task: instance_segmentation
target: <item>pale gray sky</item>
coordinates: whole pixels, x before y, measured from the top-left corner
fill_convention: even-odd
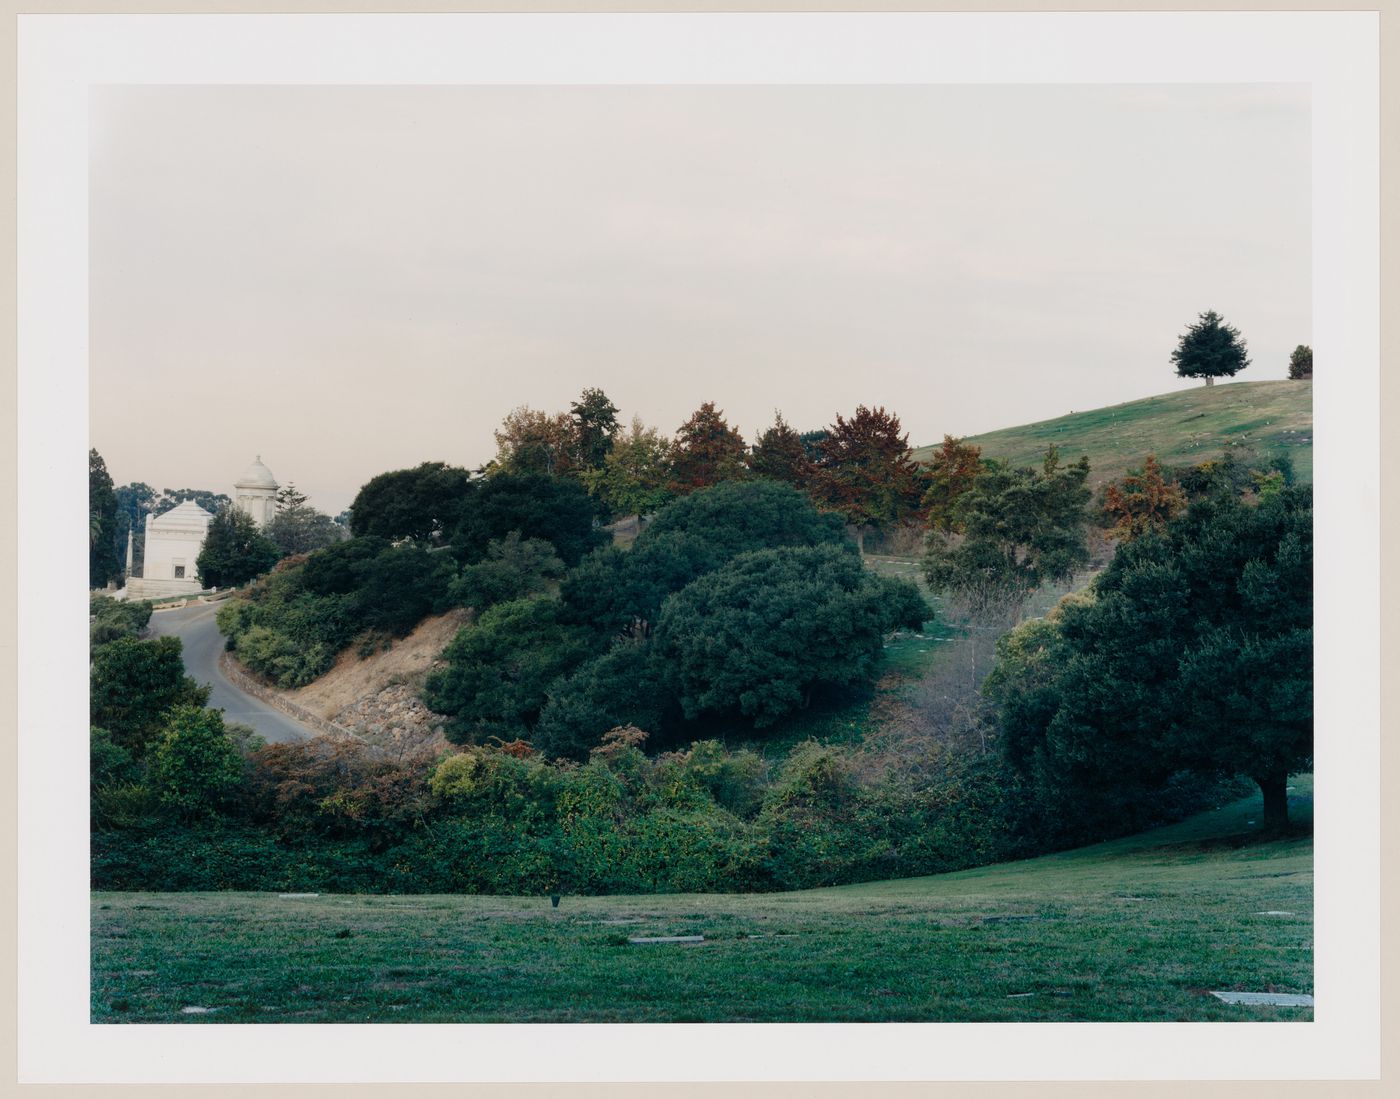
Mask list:
[[[1160,86],[103,88],[92,96],[91,436],[116,481],[226,491],[254,454],[334,515],[372,474],[433,459],[474,466],[493,456],[492,430],[515,405],[562,411],[588,385],[669,434],[704,400],[714,400],[750,440],[780,410],[799,431],[822,426],[861,403],[895,409],[917,445],[1183,388],[1168,360],[1178,336],[1200,311],[1215,308],[1247,338],[1254,363],[1239,379],[1284,378],[1291,348],[1310,339],[1310,111],[1306,86]]]

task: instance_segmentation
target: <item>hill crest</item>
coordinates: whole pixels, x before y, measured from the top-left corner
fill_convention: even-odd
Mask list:
[[[981,447],[984,457],[1038,467],[1049,444],[1059,445],[1064,460],[1077,460],[1081,454],[1089,456],[1092,484],[1119,479],[1151,453],[1166,466],[1191,465],[1221,456],[1231,449],[1265,460],[1282,455],[1291,459],[1299,480],[1312,480],[1312,414],[1311,381],[1274,380],[1223,384],[1160,395],[967,437],[964,441]],[[913,449],[914,460],[928,461],[937,443]]]

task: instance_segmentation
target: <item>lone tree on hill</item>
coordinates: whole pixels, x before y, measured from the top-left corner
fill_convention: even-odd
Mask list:
[[[1246,342],[1235,328],[1224,323],[1222,318],[1212,310],[1200,314],[1197,323],[1190,326],[1180,339],[1178,346],[1171,357],[1179,377],[1204,378],[1206,386],[1212,386],[1216,377],[1231,377],[1249,365]]]
[[[1293,380],[1312,380],[1312,350],[1310,346],[1300,344],[1295,348],[1290,357],[1288,377]]]

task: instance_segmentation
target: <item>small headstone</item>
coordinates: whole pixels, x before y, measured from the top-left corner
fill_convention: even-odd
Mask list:
[[[649,937],[629,937],[628,942],[634,945],[663,944],[698,944],[704,942],[704,937],[700,935],[693,936],[671,936]]]
[[[1032,992],[1023,992],[1025,993],[1008,994],[1007,998],[1024,998],[1031,997],[1035,994]]]
[[[181,1014],[198,1014],[213,1013],[219,1009],[202,1006],[192,1005],[181,1008]]]
[[[1224,991],[1211,991],[1211,995],[1226,1003],[1240,1005],[1287,1006],[1309,1007],[1314,1006],[1314,998],[1310,995],[1271,993],[1259,993]]]
[[[279,899],[310,898],[318,897],[319,893],[284,893],[278,895]]]
[[[1255,914],[1269,916],[1292,916],[1295,914],[1287,911],[1275,910],[1261,912]]]

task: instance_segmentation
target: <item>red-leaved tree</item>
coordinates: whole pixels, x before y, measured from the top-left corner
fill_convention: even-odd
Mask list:
[[[839,513],[853,527],[863,550],[864,536],[870,530],[918,517],[925,485],[921,472],[910,456],[907,434],[903,433],[898,416],[881,408],[871,409],[860,405],[849,420],[839,415],[820,443],[815,495],[821,507]]]

